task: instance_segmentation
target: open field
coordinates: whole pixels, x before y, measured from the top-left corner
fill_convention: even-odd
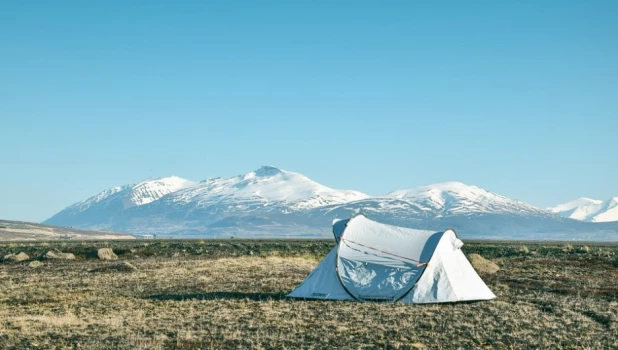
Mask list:
[[[133,235],[110,232],[87,230],[68,227],[53,226],[28,222],[0,220],[0,241],[19,241],[60,240],[73,239],[84,240],[93,239],[97,240],[110,239],[130,239],[135,238]]]
[[[0,262],[0,349],[216,349],[227,348],[288,349],[365,348],[369,349],[570,348],[595,349],[618,348],[618,243],[500,242],[469,241],[463,248],[467,254],[479,253],[502,267],[495,275],[480,274],[499,298],[486,302],[426,305],[414,305],[298,300],[284,297],[299,284],[333,246],[333,240],[229,240],[171,240],[18,242],[0,243],[0,258],[7,254],[23,252],[34,258],[54,248],[76,255],[75,261],[43,261],[43,267],[28,267],[28,261],[18,263]],[[93,248],[112,247],[122,261],[127,261],[137,267],[137,271],[88,272],[92,269],[116,264],[89,257]]]

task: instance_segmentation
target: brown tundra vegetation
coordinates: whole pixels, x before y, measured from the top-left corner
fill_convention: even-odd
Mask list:
[[[584,243],[468,241],[463,248],[466,254],[478,254],[499,266],[499,270],[478,271],[497,296],[495,300],[469,303],[418,305],[301,300],[284,297],[305,278],[333,246],[332,240],[229,240],[172,240],[16,242],[0,243],[0,349],[371,349],[508,349],[553,348],[600,349],[618,348],[618,243]],[[100,261],[93,252],[102,247],[111,247],[119,259],[115,261]],[[44,258],[52,250],[75,255],[75,260]],[[3,257],[24,252],[30,259],[17,262]]]

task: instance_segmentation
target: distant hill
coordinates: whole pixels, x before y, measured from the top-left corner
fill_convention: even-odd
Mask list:
[[[111,240],[114,239],[135,239],[135,236],[128,234],[123,234],[111,232],[87,230],[64,227],[45,225],[27,222],[0,220],[0,241],[16,241],[39,240],[53,240],[74,239],[85,240],[90,239],[94,240],[105,239]]]

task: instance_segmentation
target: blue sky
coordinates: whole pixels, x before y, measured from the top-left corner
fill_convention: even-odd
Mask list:
[[[458,180],[542,207],[585,196],[601,199],[618,196],[618,26],[618,1],[443,1],[427,3],[408,1],[173,1],[108,1],[2,1],[0,7],[0,218],[42,221],[69,205],[109,187],[172,174],[195,180],[245,173],[266,164],[302,173],[330,187],[359,190],[373,195],[435,182]]]

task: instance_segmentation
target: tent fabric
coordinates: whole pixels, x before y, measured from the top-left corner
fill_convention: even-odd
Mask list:
[[[438,243],[441,234],[430,231],[411,230],[393,226],[385,225],[372,221],[363,216],[358,216],[349,222],[341,237],[338,247],[337,268],[342,283],[348,292],[357,299],[386,299],[397,300],[407,293],[416,283],[425,269],[423,263],[429,260]]]
[[[412,291],[402,301],[406,303],[430,303],[485,300],[489,300],[496,297],[479,276],[460,249],[463,244],[456,236],[455,232],[449,229],[444,234],[424,273]]]
[[[433,303],[472,300],[488,300],[496,297],[478,275],[460,249],[463,244],[452,229],[440,232],[417,230],[378,223],[369,219],[363,215],[357,215],[350,219],[333,221],[333,232],[337,245],[302,283],[288,297],[304,298],[369,301],[368,300],[400,301],[404,303]]]
[[[319,299],[346,300],[354,300],[354,298],[347,292],[339,281],[335,267],[337,253],[337,249],[335,246],[323,260],[308,276],[297,288],[288,295],[289,297]]]
[[[333,232],[336,243],[338,244],[339,242],[340,237],[343,233],[348,223],[351,219],[339,220],[341,219],[335,219],[333,222]]]

